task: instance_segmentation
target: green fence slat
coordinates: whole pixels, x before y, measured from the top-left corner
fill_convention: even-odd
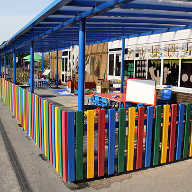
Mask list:
[[[161,117],[162,107],[163,106],[160,105],[156,106],[156,112],[155,123],[154,138],[154,143],[153,158],[153,165],[158,165],[159,159],[159,151],[160,139],[161,123]]]
[[[63,177],[63,165],[62,150],[62,109],[58,109],[58,128],[59,142],[59,162],[60,176]]]
[[[119,111],[119,131],[118,148],[118,173],[123,172],[124,172],[124,158],[125,142],[125,125],[126,121],[125,123],[126,117],[126,109],[124,108],[120,108]]]
[[[183,147],[183,158],[187,158],[188,154],[189,144],[189,139],[190,127],[191,111],[191,103],[186,103],[186,113],[185,117],[186,115],[185,124],[184,138]]]
[[[82,180],[83,178],[83,120],[84,118],[83,111],[78,111],[74,112],[76,113],[76,180]]]

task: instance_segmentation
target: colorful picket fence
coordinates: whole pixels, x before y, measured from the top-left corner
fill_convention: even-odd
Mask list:
[[[138,110],[138,117],[135,113],[135,108],[129,108],[129,116],[126,120],[126,109],[122,108],[119,111],[119,121],[116,121],[116,109],[109,109],[108,117],[106,117],[104,109],[100,109],[98,113],[98,122],[94,124],[94,111],[90,110],[87,113],[87,124],[84,123],[84,115],[82,111],[63,111],[58,107],[37,95],[19,87],[1,78],[0,82],[1,99],[13,114],[27,133],[39,147],[51,163],[56,169],[65,182],[71,182],[114,174],[163,164],[192,156],[192,143],[191,104],[176,104],[160,106],[156,106],[154,114],[154,107],[150,106],[147,109],[147,117],[145,114],[145,108],[141,106]]]

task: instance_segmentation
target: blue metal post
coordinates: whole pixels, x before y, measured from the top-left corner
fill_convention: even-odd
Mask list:
[[[6,79],[6,54],[5,52],[4,59],[4,79]]]
[[[124,60],[125,46],[125,38],[122,38],[122,56],[121,69],[121,90],[120,90],[122,94],[124,92],[123,88],[124,78]]]
[[[85,54],[86,32],[86,21],[87,20],[83,19],[79,21],[79,62],[78,79],[78,110],[80,110],[84,111],[84,99],[85,81]]]
[[[43,56],[44,56],[42,51],[42,76],[43,78],[43,65],[44,57]]]
[[[16,84],[16,51],[14,48],[13,55],[13,83]]]
[[[57,49],[56,56],[56,84],[58,88],[58,51]]]
[[[34,41],[31,41],[30,48],[30,92],[33,93],[34,93]]]
[[[0,56],[0,78],[1,76],[1,54]]]

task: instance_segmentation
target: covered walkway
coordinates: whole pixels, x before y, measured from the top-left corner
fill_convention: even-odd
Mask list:
[[[122,48],[121,87],[121,92],[123,92],[124,60],[124,56],[125,38],[135,37],[147,35],[150,35],[191,28],[192,16],[192,4],[190,1],[158,0],[105,0],[96,0],[56,0],[39,14],[4,44],[0,48],[0,55],[4,55],[5,73],[6,75],[6,54],[13,54],[13,60],[14,76],[13,80],[16,84],[15,66],[16,58],[16,53],[30,52],[31,56],[30,70],[31,84],[30,92],[34,93],[34,52],[41,52],[43,53],[61,49],[65,49],[79,44],[79,68],[78,85],[79,83],[78,109],[83,111],[84,107],[85,58],[85,45],[112,41],[122,39]],[[58,68],[58,56],[57,58],[57,70]],[[58,72],[57,74],[57,82],[58,80]]]

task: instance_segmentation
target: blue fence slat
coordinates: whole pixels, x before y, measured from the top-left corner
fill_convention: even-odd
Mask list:
[[[181,157],[182,139],[183,129],[183,125],[184,115],[185,107],[183,103],[181,104],[179,104],[178,115],[178,121],[177,136],[177,140],[176,144],[177,142],[176,149],[176,160],[179,160]]]
[[[52,144],[53,158],[53,165],[56,169],[56,165],[55,150],[55,109],[56,105],[52,105]]]
[[[116,114],[116,110],[114,109],[109,109],[109,126],[108,143],[108,175],[113,174],[114,174],[115,157],[115,124]]]
[[[146,137],[145,152],[145,167],[149,167],[151,163],[151,157],[152,141],[152,136],[153,120],[153,106],[148,106],[147,109],[147,120],[146,133]]]
[[[68,144],[67,142],[68,152],[68,182],[72,182],[75,181],[75,154],[74,137],[74,113],[73,111],[69,111],[68,113],[67,111],[67,140]]]

